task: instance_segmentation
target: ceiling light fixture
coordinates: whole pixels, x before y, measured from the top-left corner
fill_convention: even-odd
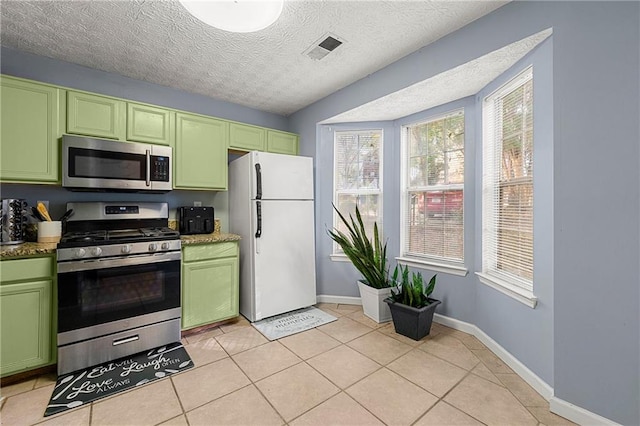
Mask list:
[[[244,33],[259,31],[269,26],[275,22],[282,12],[284,0],[179,0],[182,5],[186,8],[188,12],[201,21],[209,25],[226,31]]]

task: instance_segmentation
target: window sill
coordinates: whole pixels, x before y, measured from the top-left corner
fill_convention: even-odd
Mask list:
[[[464,267],[464,263],[446,263],[420,259],[401,257],[395,257],[396,261],[400,264],[408,266],[426,269],[458,276],[466,276],[468,273],[468,269]]]
[[[331,254],[330,257],[331,260],[335,262],[350,262],[349,258],[346,255],[342,254]]]
[[[482,273],[476,272],[480,282],[524,304],[533,309],[535,309],[538,299],[533,293],[522,288],[492,276]]]

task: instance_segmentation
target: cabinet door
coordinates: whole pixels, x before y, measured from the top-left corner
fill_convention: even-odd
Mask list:
[[[176,113],[176,139],[174,157],[174,187],[182,189],[227,189],[227,157],[228,135],[228,122],[190,114]]]
[[[238,258],[234,257],[187,263],[183,264],[182,311],[182,328],[187,329],[224,320],[238,315],[239,284],[238,267]]]
[[[267,152],[286,154],[297,155],[298,151],[298,136],[295,134],[270,130],[267,133]]]
[[[259,127],[234,123],[230,123],[230,129],[229,148],[250,151],[255,150],[264,151],[265,147],[265,139],[266,133],[265,129]]]
[[[2,342],[0,349],[0,374],[3,376],[20,371],[34,368],[48,364],[52,360],[51,343],[51,309],[52,299],[51,295],[52,281],[48,280],[10,284],[4,284],[0,286],[0,327]]]
[[[175,125],[175,113],[171,111],[151,106],[133,103],[127,103],[127,140],[134,141],[173,146],[174,129]]]
[[[101,96],[69,91],[67,98],[67,133],[100,137],[121,140],[126,140],[126,105],[124,101]]]
[[[0,179],[4,181],[21,181],[37,183],[59,182],[58,162],[59,154],[59,139],[63,131],[64,113],[64,91],[53,87],[10,78],[3,76],[0,80],[0,97],[1,101],[0,112]]]

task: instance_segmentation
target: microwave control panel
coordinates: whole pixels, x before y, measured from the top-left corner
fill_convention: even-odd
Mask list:
[[[169,157],[163,156],[151,156],[151,180],[154,181],[168,182],[170,173],[170,164]]]

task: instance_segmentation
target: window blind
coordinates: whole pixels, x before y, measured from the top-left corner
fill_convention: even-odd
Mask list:
[[[376,130],[336,131],[334,138],[334,204],[347,219],[350,213],[355,216],[355,210],[356,204],[361,213],[368,235],[373,235],[373,225],[376,221],[380,232],[382,232],[382,144],[383,136],[381,128]],[[334,226],[345,233],[346,229],[334,211]],[[338,245],[334,242],[334,253],[340,253],[341,251]]]
[[[404,163],[405,177],[403,235],[403,257],[425,260],[432,258],[460,262],[464,257],[464,228],[463,224],[464,186],[464,110],[458,110],[423,122],[405,126],[404,131]]]
[[[533,292],[533,104],[533,69],[529,68],[485,99],[483,111],[483,124],[485,131],[483,141],[483,186],[482,201],[483,225],[482,236],[483,272]]]

